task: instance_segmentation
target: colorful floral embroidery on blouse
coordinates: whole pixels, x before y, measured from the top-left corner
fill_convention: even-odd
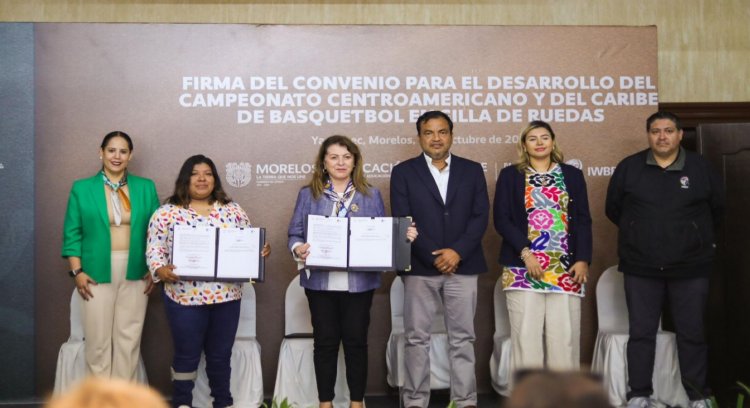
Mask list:
[[[526,175],[525,205],[528,216],[528,232],[531,243],[530,250],[545,271],[542,279],[534,279],[524,267],[504,267],[502,277],[504,290],[523,290],[548,293],[564,293],[583,296],[585,292],[584,287],[574,281],[572,275],[567,271],[571,267],[568,252],[568,206],[569,198],[560,166],[555,166],[549,173],[538,173],[530,169]]]
[[[156,269],[171,263],[170,251],[173,243],[173,226],[178,225],[186,225],[190,226],[205,225],[222,228],[239,227],[250,227],[250,223],[246,214],[238,204],[231,202],[225,205],[215,204],[207,217],[199,214],[195,211],[171,204],[166,204],[158,208],[152,216],[149,224],[146,256],[150,271],[156,280]],[[219,303],[241,299],[242,293],[242,284],[225,282],[211,282],[186,280],[175,283],[164,283],[164,290],[168,297],[177,303],[184,305],[198,305]],[[179,270],[175,269],[175,273],[179,274]]]

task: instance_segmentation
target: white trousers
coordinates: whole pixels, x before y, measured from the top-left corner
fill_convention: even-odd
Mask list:
[[[142,280],[134,281],[126,281],[128,251],[111,251],[112,261],[111,283],[103,283],[96,285],[88,285],[94,297],[83,303],[83,317],[85,340],[85,356],[89,374],[100,377],[125,379],[135,381],[140,354],[140,345],[148,298],[144,293],[146,282]]]
[[[580,366],[580,335],[581,297],[555,293],[538,293],[529,291],[509,290],[506,295],[511,331],[511,372],[521,369],[547,368],[553,370],[577,370]],[[511,375],[511,385],[514,380]]]

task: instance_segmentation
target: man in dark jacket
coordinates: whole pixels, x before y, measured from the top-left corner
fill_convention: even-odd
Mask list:
[[[619,227],[618,243],[619,269],[624,273],[626,299],[629,315],[629,340],[627,348],[629,391],[629,407],[651,407],[652,381],[656,339],[664,298],[669,300],[676,331],[679,360],[684,385],[690,399],[690,408],[707,407],[708,402],[702,398],[708,393],[706,386],[707,348],[704,336],[704,323],[709,281],[716,246],[714,231],[722,214],[724,205],[722,183],[707,161],[697,154],[685,151],[680,145],[683,133],[676,115],[665,112],[657,112],[649,117],[646,124],[649,148],[626,158],[619,163],[610,181],[606,201],[606,216]]]

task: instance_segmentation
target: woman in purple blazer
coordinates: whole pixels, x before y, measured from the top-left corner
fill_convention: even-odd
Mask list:
[[[307,215],[317,215],[337,217],[385,217],[384,205],[379,191],[368,183],[364,174],[362,156],[358,147],[352,140],[345,136],[334,135],[327,138],[322,144],[316,157],[314,171],[311,183],[300,190],[288,231],[288,246],[300,270],[300,281],[305,290],[311,312],[314,342],[314,365],[321,408],[331,408],[334,395],[339,345],[343,343],[345,355],[347,383],[350,391],[351,407],[356,408],[362,407],[365,388],[368,362],[367,341],[370,311],[374,290],[380,286],[381,278],[380,273],[366,272],[338,272],[305,268],[305,261],[309,253],[310,246],[306,238]],[[417,235],[416,227],[411,226],[407,233],[407,239],[413,241]]]

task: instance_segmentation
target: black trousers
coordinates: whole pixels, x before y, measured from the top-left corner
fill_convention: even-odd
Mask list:
[[[371,307],[374,290],[357,293],[338,291],[320,291],[305,289],[312,318],[314,345],[314,364],[319,400],[324,402],[333,400],[336,378],[339,346],[343,343],[345,357],[346,375],[351,401],[363,401],[367,378],[368,362],[368,346],[367,341]]]
[[[698,399],[709,394],[706,384],[707,358],[707,350],[704,327],[709,284],[709,278],[653,278],[624,274],[626,299],[629,315],[629,340],[627,346],[628,373],[630,390],[627,397],[650,396],[653,392],[652,378],[655,358],[656,336],[660,321],[663,302],[668,299],[675,327],[680,368],[683,384],[690,399]]]

